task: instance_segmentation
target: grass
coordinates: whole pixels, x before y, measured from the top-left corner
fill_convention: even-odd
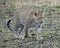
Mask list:
[[[20,48],[21,47],[22,48],[26,47],[27,48],[27,47],[35,47],[38,48],[38,47],[51,47],[49,45],[50,45],[55,48],[57,46],[54,44],[54,41],[56,44],[58,41],[59,40],[60,43],[60,39],[59,39],[60,37],[58,37],[58,34],[55,33],[52,33],[52,32],[50,33],[45,32],[44,34],[46,34],[42,36],[43,39],[41,40],[37,41],[35,37],[33,39],[32,36],[24,39],[20,39],[20,38],[15,38],[14,35],[11,33],[10,32],[0,32],[0,48],[6,47],[5,48]],[[54,46],[51,45],[51,41],[52,41],[53,44],[54,44]],[[56,40],[57,42],[55,42]],[[53,39],[53,40],[50,40]],[[50,44],[48,45],[48,44]],[[59,43],[58,44],[59,44]],[[59,45],[58,46],[59,46]]]
[[[13,18],[8,16],[7,14],[7,17],[6,14],[3,14],[3,16],[0,16],[0,23],[1,21],[0,25],[1,24],[0,28],[2,28],[0,31],[0,48],[50,48],[48,47],[52,48],[60,48],[60,36],[59,32],[55,32],[54,30],[54,32],[50,31],[51,32],[46,31],[42,31],[42,35],[41,33],[42,36],[40,37],[44,39],[37,40],[36,37],[32,37],[37,35],[35,35],[35,32],[28,33],[33,35],[29,37],[24,39],[19,38],[15,38],[13,34],[5,27],[4,29],[4,27],[5,23],[4,25],[5,20],[8,20],[8,18]],[[49,13],[48,10],[51,11],[55,11],[60,12],[60,6],[56,6],[56,7],[47,8],[47,11],[46,9],[45,12]],[[47,6],[40,7],[32,6],[28,9],[40,10],[44,11],[45,8]],[[8,10],[5,9],[12,10],[13,10],[13,11],[17,8],[13,7],[9,7],[11,8],[0,8],[0,12],[3,13]],[[7,19],[1,19],[1,17],[5,17],[6,16],[6,18]],[[48,21],[45,23],[50,22]],[[46,19],[48,20],[48,18]],[[24,1],[25,0],[23,0],[23,1]],[[59,20],[60,20],[60,19],[59,18]],[[48,29],[48,28],[47,27],[47,29]],[[51,46],[52,46],[53,47],[51,47]]]

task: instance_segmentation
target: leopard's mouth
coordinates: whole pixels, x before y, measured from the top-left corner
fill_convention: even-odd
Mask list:
[[[38,22],[41,24],[44,22],[42,21]]]

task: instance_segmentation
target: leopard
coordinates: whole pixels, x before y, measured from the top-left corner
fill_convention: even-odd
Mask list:
[[[12,20],[9,20],[7,21],[7,26],[9,30],[15,32],[16,35],[19,37],[20,34],[23,30],[24,28],[25,36],[24,37],[27,38],[29,35],[28,35],[28,30],[29,28],[34,27],[36,28],[36,37],[37,37],[37,39],[39,39],[39,35],[40,35],[42,29],[42,27],[44,23],[43,23],[43,20],[44,20],[44,12],[43,11],[35,11],[35,10],[32,11],[29,10],[29,11],[22,11],[20,12],[19,10],[17,10],[14,12],[14,24],[15,24],[15,27],[14,28],[11,28],[11,22]],[[22,13],[21,13],[22,12]]]

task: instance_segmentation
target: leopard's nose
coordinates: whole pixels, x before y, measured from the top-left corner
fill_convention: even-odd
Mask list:
[[[38,22],[41,24],[44,22],[42,21]]]

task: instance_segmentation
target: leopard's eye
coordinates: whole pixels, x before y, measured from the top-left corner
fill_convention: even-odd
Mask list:
[[[36,13],[33,15],[37,16],[37,13]]]

